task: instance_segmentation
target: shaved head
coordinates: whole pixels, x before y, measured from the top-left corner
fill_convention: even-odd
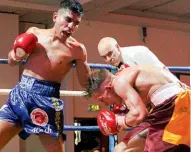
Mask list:
[[[110,37],[105,37],[101,39],[98,44],[98,51],[100,55],[100,56],[104,55],[109,51],[113,49],[118,43],[117,42],[114,38]]]
[[[98,44],[98,51],[100,55],[105,61],[105,62],[114,66],[118,66],[118,64],[119,64],[121,60],[121,56],[120,47],[118,44],[118,43],[114,38],[110,37],[105,37],[101,39]]]

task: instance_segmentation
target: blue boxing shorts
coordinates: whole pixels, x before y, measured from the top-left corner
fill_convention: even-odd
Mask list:
[[[63,101],[59,99],[60,97],[60,84],[42,80],[39,80],[35,78],[23,75],[22,74],[21,80],[12,90],[9,94],[8,100],[6,104],[4,104],[0,110],[0,119],[7,121],[12,123],[19,124],[24,128],[18,135],[24,140],[32,134],[38,134],[42,133],[44,134],[48,134],[54,137],[63,136],[62,131],[63,133],[63,124],[64,120],[63,115],[63,109],[64,105]]]

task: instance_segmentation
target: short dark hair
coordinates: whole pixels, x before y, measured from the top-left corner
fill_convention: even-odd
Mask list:
[[[84,13],[84,11],[82,5],[76,0],[61,0],[60,5],[60,9],[65,8],[63,9],[68,9],[75,13],[77,13],[82,16]]]
[[[99,90],[100,87],[103,82],[106,78],[107,76],[110,72],[106,69],[96,69],[92,70],[87,82],[86,86],[87,88],[86,93],[87,93],[86,97],[92,97],[93,94],[98,90]]]

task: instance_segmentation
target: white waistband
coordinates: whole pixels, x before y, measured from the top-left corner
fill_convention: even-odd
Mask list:
[[[172,83],[165,85],[156,90],[150,97],[150,99],[153,105],[156,106],[163,103],[166,100],[181,92],[181,91],[185,91],[184,90],[179,83]]]

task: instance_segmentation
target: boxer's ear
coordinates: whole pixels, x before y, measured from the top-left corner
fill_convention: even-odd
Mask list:
[[[118,50],[120,51],[120,47],[119,44],[117,44],[115,45]]]
[[[55,12],[53,14],[53,22],[57,22],[56,21],[58,14],[59,13]]]

